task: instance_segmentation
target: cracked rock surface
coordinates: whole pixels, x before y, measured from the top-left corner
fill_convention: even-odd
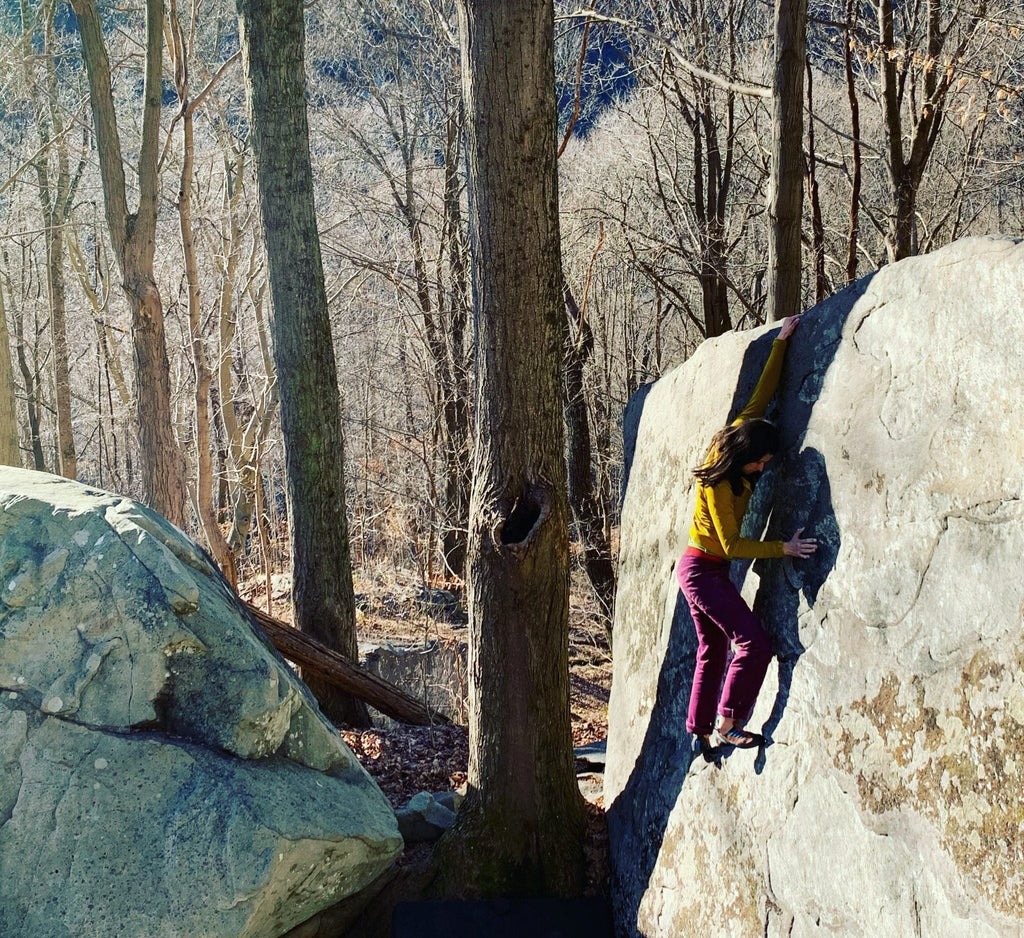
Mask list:
[[[152,935],[273,938],[368,883],[388,866],[402,845],[392,808],[277,652],[250,623],[243,607],[202,551],[163,518],[135,502],[43,473],[0,467],[0,934],[28,938],[148,938]]]
[[[693,758],[685,725],[696,641],[674,578],[674,564],[686,546],[694,493],[691,474],[710,438],[746,401],[769,351],[773,327],[705,341],[692,358],[634,400],[626,414],[626,440],[635,439],[623,506],[605,800],[608,811],[615,912],[619,934],[652,936],[727,935],[1012,936],[1024,930],[1024,701],[1024,370],[1024,244],[998,238],[974,238],[882,269],[807,313],[790,344],[774,415],[784,444],[757,487],[745,524],[747,536],[786,539],[800,526],[821,542],[811,561],[733,561],[731,573],[770,631],[777,654],[748,727],[771,738],[762,751],[731,751],[715,765]]]

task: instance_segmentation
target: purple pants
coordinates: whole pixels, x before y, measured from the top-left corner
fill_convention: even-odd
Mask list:
[[[729,564],[713,558],[686,553],[679,561],[676,572],[680,588],[688,603],[699,642],[687,719],[687,731],[696,735],[709,735],[714,727],[716,712],[741,724],[747,719],[756,701],[772,655],[771,644],[758,619],[749,608],[729,578]],[[730,643],[736,650],[726,672]]]

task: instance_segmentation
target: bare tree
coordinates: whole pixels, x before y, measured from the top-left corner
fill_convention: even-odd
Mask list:
[[[298,0],[237,0],[246,86],[273,309],[272,327],[286,460],[294,614],[298,628],[353,661],[357,656],[354,601],[345,504],[343,442],[337,376],[314,205],[305,94],[303,4]],[[364,704],[324,683],[310,678],[308,682],[328,717],[360,726],[369,722]]]
[[[170,0],[166,31],[175,88],[180,105],[175,120],[181,122],[181,171],[176,203],[185,273],[184,277],[194,380],[194,399],[196,477],[193,502],[205,540],[219,566],[233,585],[237,585],[237,571],[233,554],[220,527],[214,502],[215,494],[210,402],[212,377],[205,350],[202,324],[200,282],[192,217],[192,196],[195,148],[194,115],[206,96],[233,58],[228,60],[204,88],[194,95],[191,88],[191,43],[180,21],[176,0]],[[191,20],[194,27],[196,11],[193,7]]]
[[[42,213],[47,262],[47,280],[56,411],[57,449],[57,468],[62,475],[74,479],[77,475],[77,460],[72,423],[71,387],[67,333],[67,307],[64,268],[66,259],[65,228],[85,165],[84,151],[75,171],[71,171],[69,142],[58,99],[56,61],[59,51],[54,28],[56,0],[44,0],[39,10],[42,21],[42,55],[38,56],[42,71],[41,83],[36,81],[35,56],[25,55],[26,88],[30,94],[40,146],[33,161]],[[31,43],[37,31],[31,27],[32,20],[27,0],[22,0],[21,6],[26,42]],[[56,177],[51,180],[51,155],[56,157]]]
[[[683,254],[700,287],[701,309],[699,319],[706,337],[718,336],[732,328],[728,298],[733,291],[728,260],[738,240],[730,228],[730,215],[735,212],[734,165],[739,147],[738,91],[728,82],[724,88],[713,75],[696,73],[670,54],[662,53],[657,83],[666,107],[679,113],[686,129],[687,158],[681,163],[666,157],[676,143],[653,135],[649,137],[654,169],[657,195],[669,217],[678,217],[673,227],[679,243],[674,247]],[[673,36],[676,43],[685,36],[687,55],[704,68],[720,68],[730,80],[737,74],[742,24],[751,17],[748,3],[731,1],[725,4],[692,3],[682,9],[674,4],[651,4],[660,34]],[[749,217],[749,210],[740,209],[738,226],[741,232]],[[658,284],[671,292],[674,286],[663,280]]]
[[[0,271],[0,291],[7,289],[7,307],[10,311],[14,328],[13,336],[19,373],[22,381],[24,403],[27,419],[27,434],[32,455],[32,468],[46,472],[47,466],[43,450],[40,420],[43,365],[40,360],[38,339],[43,330],[37,321],[26,324],[25,313],[21,299],[25,297],[24,270],[26,265],[22,265],[22,283],[21,296],[16,298],[14,282],[8,271],[10,260],[8,253],[4,251],[2,257],[4,269]],[[22,255],[27,255],[26,245],[22,244]]]
[[[119,491],[130,490],[131,447],[127,445],[125,426],[132,408],[133,396],[129,383],[130,375],[123,366],[117,336],[111,323],[109,311],[110,285],[114,278],[109,260],[102,249],[102,238],[94,239],[92,264],[87,263],[80,244],[79,228],[72,217],[64,233],[71,265],[93,321],[96,339],[97,381],[96,393],[97,445],[96,473],[98,482]],[[119,443],[119,435],[125,438],[125,444]]]
[[[772,142],[772,171],[769,201],[768,319],[778,320],[800,312],[802,305],[802,204],[804,177],[803,141],[804,75],[806,48],[806,0],[775,0],[774,60]]]
[[[426,435],[428,487],[439,505],[441,553],[446,575],[460,582],[464,573],[468,521],[471,420],[469,397],[469,363],[465,340],[469,304],[465,225],[463,217],[462,120],[456,45],[443,11],[428,2],[394,4],[383,2],[359,4],[359,17],[350,29],[361,40],[357,47],[332,51],[330,61],[344,60],[345,81],[330,84],[343,90],[333,96],[362,101],[364,105],[329,107],[331,126],[339,128],[338,150],[349,153],[382,182],[383,196],[374,196],[373,225],[386,224],[389,236],[374,244],[364,226],[350,223],[332,237],[330,246],[355,269],[390,283],[401,309],[410,311],[412,331],[425,349],[424,390],[428,405],[427,434],[420,431],[406,381],[406,445],[414,445],[417,435]],[[408,378],[410,357],[402,340],[397,354],[399,367]],[[342,196],[350,206],[367,199],[359,190]],[[402,230],[403,240],[391,235],[392,225]]]
[[[10,343],[4,299],[4,285],[0,280],[0,465],[21,466],[12,361],[10,354]]]
[[[814,117],[813,74],[809,58],[806,62],[806,88],[807,110],[809,117],[807,124],[807,147],[805,159],[805,170],[807,197],[809,202],[811,223],[811,257],[814,280],[814,303],[820,303],[825,299],[829,291],[825,260],[825,235],[817,168],[817,154]]]
[[[858,264],[858,246],[860,226],[860,203],[862,183],[862,165],[860,107],[857,93],[853,59],[853,33],[856,28],[857,0],[846,0],[845,13],[845,27],[842,34],[843,50],[843,66],[850,114],[851,136],[850,200],[848,232],[846,244],[845,263],[846,282],[851,283],[856,279]]]
[[[971,103],[977,102],[982,113],[988,110],[982,100],[995,94],[998,84],[984,65],[982,49],[992,44],[1002,30],[989,29],[989,0],[960,3],[938,0],[917,0],[898,12],[891,0],[878,0],[876,8],[878,33],[878,61],[881,80],[880,99],[884,119],[887,153],[887,168],[891,200],[886,245],[889,257],[893,262],[918,252],[916,225],[918,195],[926,169],[943,128],[950,97],[966,77],[975,88]]]
[[[605,515],[594,485],[594,459],[590,417],[588,412],[585,385],[585,369],[594,349],[594,336],[586,315],[586,307],[590,284],[589,278],[584,290],[583,304],[578,303],[568,284],[564,285],[567,330],[565,339],[562,383],[567,437],[567,493],[578,535],[583,547],[585,572],[598,601],[606,638],[610,646],[612,642],[612,619],[616,586],[615,569]]]
[[[164,6],[162,0],[146,0],[146,47],[142,137],[138,161],[139,204],[136,212],[129,212],[121,146],[111,85],[111,71],[95,0],[71,0],[78,22],[88,77],[108,228],[131,311],[136,379],[136,401],[143,487],[149,504],[175,524],[184,527],[186,494],[184,461],[174,435],[170,399],[171,387],[162,304],[154,273],[159,188],[158,162]]]
[[[460,893],[574,895],[582,887],[583,810],[575,779],[568,702],[568,525],[560,386],[563,304],[558,225],[552,7],[550,0],[466,0],[459,7],[467,129],[474,308],[477,337],[477,435],[470,519],[469,584],[470,628],[470,745],[469,790],[439,864],[441,878]]]

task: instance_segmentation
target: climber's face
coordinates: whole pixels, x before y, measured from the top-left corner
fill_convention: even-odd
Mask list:
[[[760,458],[760,459],[743,465],[742,470],[745,475],[754,475],[752,474],[763,472],[767,464],[772,458],[773,454],[769,453]]]

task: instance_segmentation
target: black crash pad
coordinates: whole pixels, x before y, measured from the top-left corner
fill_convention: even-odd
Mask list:
[[[606,899],[501,899],[485,901],[426,901],[401,903],[394,908],[391,938],[612,938],[611,907]]]

